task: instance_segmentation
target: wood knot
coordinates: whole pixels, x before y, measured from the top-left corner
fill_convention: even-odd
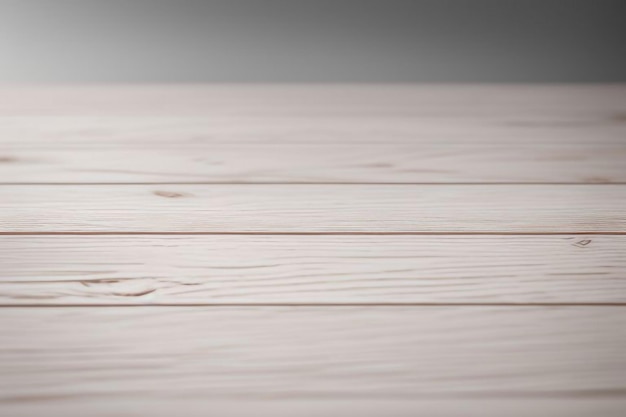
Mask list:
[[[182,193],[167,191],[154,191],[154,195],[155,195],[166,198],[177,198],[188,197],[192,195],[190,194]]]
[[[0,156],[0,163],[14,163],[18,161],[18,159],[14,157],[8,156]]]
[[[618,123],[626,123],[626,112],[619,112],[612,115],[611,118],[612,121]]]
[[[135,292],[115,292],[111,294],[118,297],[139,297],[150,294],[156,291],[156,289],[149,289],[147,290]]]
[[[593,241],[590,239],[583,239],[585,240],[581,240],[573,244],[573,246],[579,247],[581,248],[585,247],[591,243]]]

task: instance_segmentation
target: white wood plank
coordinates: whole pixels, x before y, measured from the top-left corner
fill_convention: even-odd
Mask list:
[[[623,143],[626,136],[626,84],[608,85],[499,85],[485,86],[381,85],[249,86],[238,85],[148,86],[61,86],[1,87],[0,92],[0,146],[33,147],[50,146],[116,146],[169,144],[174,146],[225,143],[384,143],[449,142],[498,144],[505,143],[582,143],[600,145],[608,143]]]
[[[150,397],[148,401],[142,396],[136,399],[121,395],[113,398],[84,395],[80,398],[72,397],[61,400],[38,397],[33,401],[15,401],[0,406],[0,410],[13,417],[48,417],[52,415],[70,417],[84,417],[86,413],[91,417],[141,417],[147,414],[154,417],[170,417],[184,412],[185,417],[204,417],[211,415],[230,417],[270,416],[277,417],[326,417],[330,415],[376,417],[384,416],[403,417],[413,417],[420,415],[443,417],[457,417],[461,414],[466,417],[527,417],[538,416],[561,417],[587,417],[591,416],[614,417],[623,417],[623,411],[626,407],[626,399],[617,397],[581,398],[566,396],[562,398],[454,398],[428,399],[401,399],[385,400],[362,398],[348,400],[319,398],[310,399],[268,398],[259,400],[241,399],[224,400],[186,396],[174,397],[164,392],[159,398]]]
[[[619,113],[597,116],[571,115],[562,120],[557,116],[538,115],[523,117],[509,115],[494,116],[490,119],[483,120],[474,116],[376,116],[372,115],[347,117],[329,115],[324,117],[298,116],[269,117],[161,116],[3,116],[0,111],[0,146],[8,150],[46,147],[63,148],[114,148],[119,146],[149,149],[153,146],[164,146],[174,149],[180,146],[200,148],[220,144],[399,144],[431,143],[442,144],[517,144],[521,143],[570,145],[583,144],[600,146],[623,143],[626,135],[626,126]]]
[[[213,235],[209,236],[0,236],[0,305],[131,304],[318,303],[626,303],[626,236],[270,236]]]
[[[519,182],[548,183],[589,183],[626,182],[626,142],[621,145],[531,145],[461,144],[444,146],[432,144],[356,145],[318,144],[213,145],[207,148],[188,147],[174,148],[160,147],[145,149],[121,145],[115,149],[64,149],[19,150],[0,154],[0,183],[103,183],[216,182],[259,183],[265,182],[302,183],[328,182],[335,183],[384,183],[388,182],[411,183],[496,183]]]
[[[564,186],[542,185],[497,186],[493,185],[333,185],[156,185],[62,186],[58,185],[24,186],[0,186],[0,233],[30,232],[96,232],[267,233],[394,233],[398,232],[421,233],[622,233],[626,232],[626,185],[576,185]]]
[[[497,398],[623,398],[626,387],[626,315],[623,307],[512,308],[494,307],[440,307],[228,308],[170,307],[62,308],[3,308],[0,317],[0,405],[41,401],[54,405],[93,398],[145,401],[182,398],[207,400],[280,398],[295,400],[316,399],[424,399],[478,397]]]

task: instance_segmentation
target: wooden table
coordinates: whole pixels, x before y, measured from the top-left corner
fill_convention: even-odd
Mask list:
[[[536,86],[285,85],[159,86],[4,86],[0,91],[0,416],[206,416],[210,415],[521,416],[624,416],[626,412],[626,85]]]

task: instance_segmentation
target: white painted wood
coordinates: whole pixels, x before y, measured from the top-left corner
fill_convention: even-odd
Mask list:
[[[469,117],[437,115],[427,116],[378,116],[374,115],[346,117],[329,116],[313,118],[301,116],[265,117],[167,116],[3,116],[0,111],[0,146],[6,149],[40,149],[45,146],[57,148],[114,148],[119,146],[149,149],[154,146],[174,148],[181,146],[198,148],[223,144],[390,144],[436,143],[445,145],[456,144],[559,144],[563,145],[584,144],[600,146],[623,143],[626,129],[621,113],[597,111],[600,115],[586,113],[561,116],[534,115],[525,117],[515,116],[515,112],[485,120]]]
[[[2,416],[264,415],[621,416],[626,405],[626,307],[612,305],[625,302],[626,185],[443,185],[447,183],[601,183],[625,181],[626,85],[582,86],[356,86],[66,86],[0,87],[0,183],[153,183],[149,185],[0,185],[0,412]],[[166,185],[162,182],[397,183],[442,183],[438,185]],[[158,304],[232,304],[228,306],[154,306]],[[523,304],[517,306],[451,305],[456,304]],[[579,305],[538,307],[543,303]],[[245,303],[286,305],[254,307]]]
[[[496,307],[435,307],[231,308],[217,307],[13,308],[3,308],[0,317],[0,405],[41,401],[53,405],[99,398],[111,401],[142,400],[147,404],[170,399],[234,400],[257,399],[391,399],[406,400],[473,397],[494,398],[623,398],[626,385],[626,315],[622,307],[497,308]]]
[[[540,185],[509,186],[477,185],[378,185],[186,185],[36,186],[5,186],[0,187],[0,233],[25,232],[127,232],[296,233],[308,232],[325,233],[435,232],[440,233],[522,233],[626,232],[626,185],[578,185],[562,186]]]
[[[115,149],[42,149],[0,153],[0,183],[56,183],[213,182],[260,183],[264,182],[301,183],[329,182],[334,183],[384,183],[389,182],[412,183],[428,182],[441,183],[505,183],[509,182],[570,183],[626,182],[626,142],[622,145],[542,145],[452,144],[444,146],[434,144],[352,145],[322,144],[318,145],[300,144],[260,144],[215,145],[208,147],[156,147],[145,149],[121,145]]]
[[[419,85],[268,85],[112,86],[63,86],[1,87],[0,92],[0,147],[78,146],[122,146],[139,145],[149,148],[158,144],[181,146],[223,143],[352,143],[415,143],[419,142],[489,144],[516,143],[564,144],[579,143],[600,146],[607,143],[623,144],[626,136],[626,85],[494,85],[490,86],[466,85],[447,86]]]
[[[124,416],[141,417],[147,414],[154,417],[169,417],[183,413],[187,417],[204,417],[211,415],[230,417],[270,416],[277,417],[324,417],[332,415],[374,417],[386,416],[401,417],[413,417],[424,414],[440,417],[457,417],[461,414],[467,417],[525,417],[538,416],[561,417],[587,417],[591,416],[622,417],[626,404],[626,399],[616,397],[580,398],[568,396],[561,398],[480,398],[400,399],[386,400],[363,398],[345,400],[321,398],[308,399],[268,398],[257,400],[243,399],[221,400],[196,396],[183,396],[175,397],[164,392],[159,398],[150,397],[146,401],[144,394],[134,398],[122,395],[112,398],[105,396],[86,395],[82,398],[73,397],[61,400],[38,397],[36,402],[16,401],[0,406],[0,410],[13,417],[48,417],[53,414],[68,417],[84,417],[87,409],[90,417],[117,417]]]
[[[0,236],[0,305],[124,304],[330,303],[626,303],[626,236],[270,236],[144,236]]]

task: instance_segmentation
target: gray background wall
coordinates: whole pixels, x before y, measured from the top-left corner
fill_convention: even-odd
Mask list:
[[[0,82],[396,82],[609,82],[626,81],[626,0],[204,0],[0,0]]]

